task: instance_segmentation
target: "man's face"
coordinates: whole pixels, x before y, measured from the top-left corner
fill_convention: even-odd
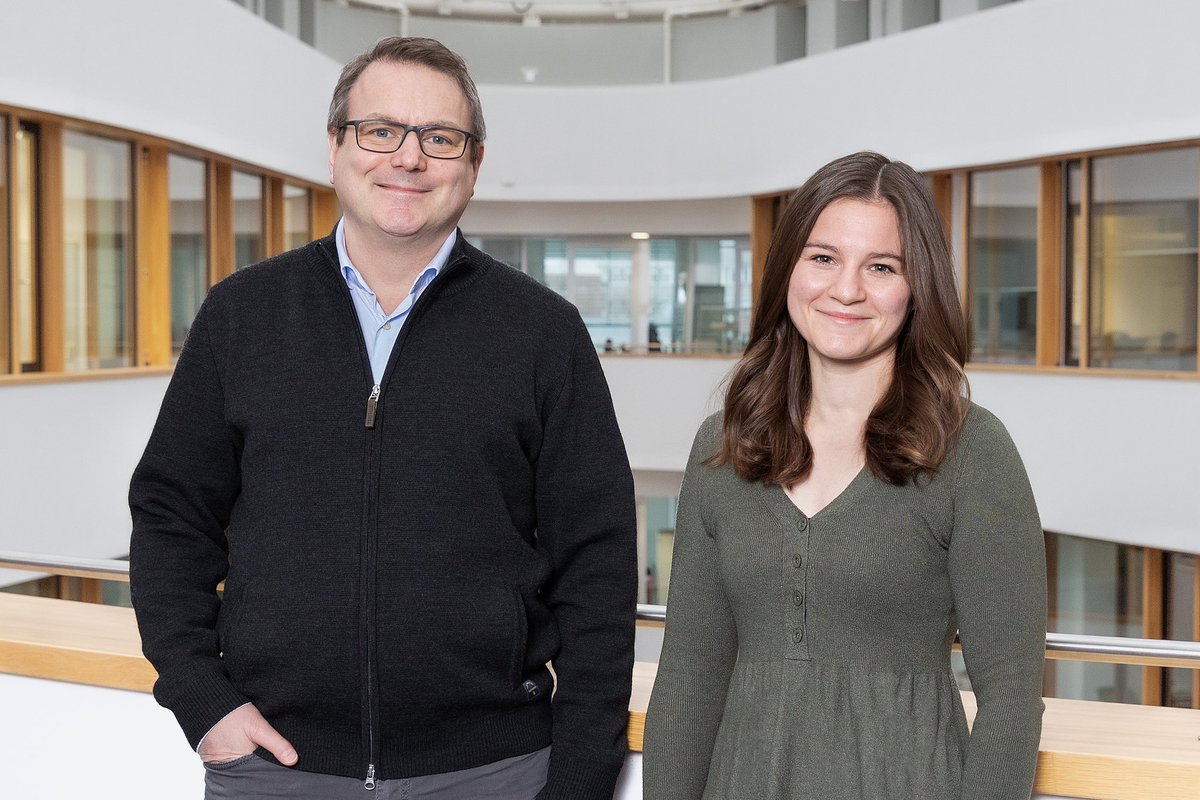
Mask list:
[[[481,143],[469,144],[463,157],[453,160],[433,159],[422,153],[416,133],[408,135],[396,153],[375,153],[357,146],[353,127],[346,127],[342,144],[330,133],[330,178],[343,209],[348,241],[379,247],[399,246],[438,247],[454,229],[473,193],[483,150]],[[367,66],[351,89],[348,100],[348,119],[378,119],[413,125],[441,125],[471,131],[468,102],[453,78],[424,66],[380,61]]]

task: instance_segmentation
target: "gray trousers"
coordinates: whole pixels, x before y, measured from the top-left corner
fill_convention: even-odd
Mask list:
[[[427,776],[377,781],[374,790],[366,790],[363,779],[317,774],[277,765],[251,754],[228,762],[205,765],[205,800],[266,800],[270,798],[286,798],[290,800],[532,800],[545,785],[550,754],[550,746],[541,750],[469,769]]]

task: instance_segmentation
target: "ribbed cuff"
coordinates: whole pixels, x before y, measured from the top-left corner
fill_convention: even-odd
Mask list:
[[[612,800],[622,765],[600,764],[575,758],[561,752],[557,745],[553,745],[546,784],[535,800]]]
[[[175,680],[169,685],[160,678],[155,688],[155,698],[164,706],[173,712],[192,749],[196,751],[201,740],[214,725],[235,709],[249,702],[247,698],[236,691],[226,676],[209,673],[203,673]]]

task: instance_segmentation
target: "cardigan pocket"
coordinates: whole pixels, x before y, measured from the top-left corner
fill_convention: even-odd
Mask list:
[[[510,661],[510,681],[514,689],[523,686],[524,667],[528,638],[528,617],[524,601],[519,589],[514,587],[510,591],[512,609],[514,620],[514,631],[512,651]]]
[[[245,614],[247,594],[246,588],[235,590],[226,590],[223,594],[218,613],[217,629],[218,649],[223,658],[232,649],[237,649],[231,647],[240,628]]]

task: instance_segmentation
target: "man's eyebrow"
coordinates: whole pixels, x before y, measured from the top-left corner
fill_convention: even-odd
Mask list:
[[[411,124],[405,123],[388,114],[378,113],[374,113],[362,118],[363,120],[376,121],[398,124]],[[423,122],[415,127],[423,127],[430,126],[447,127],[464,130],[467,130],[458,123],[453,121],[439,120],[432,120],[434,121]]]

